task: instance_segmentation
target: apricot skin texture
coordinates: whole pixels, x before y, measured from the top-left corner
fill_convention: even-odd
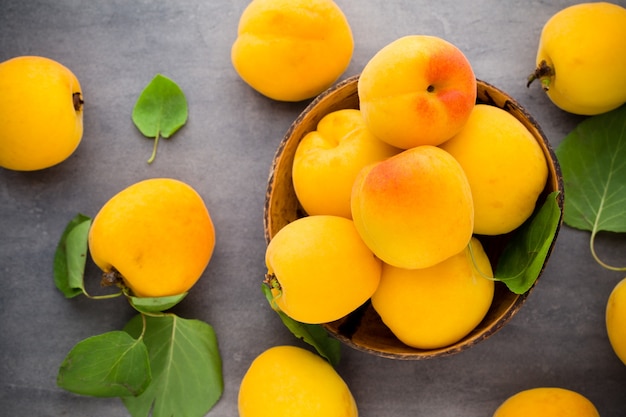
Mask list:
[[[511,114],[500,108],[482,104],[477,104],[472,112],[466,124],[458,134],[439,146],[448,152],[461,164],[470,184],[474,205],[474,233],[488,235],[505,234],[517,228],[533,213],[537,199],[543,190],[547,181],[548,171],[547,161],[540,145],[526,127]]]
[[[331,86],[347,68],[352,57],[354,43],[350,26],[341,9],[332,0],[253,0],[241,15],[238,28],[238,36],[231,49],[231,60],[236,71],[243,80],[258,92],[274,100],[294,102],[304,100],[315,96]]]
[[[553,67],[554,75],[549,78],[549,88],[546,94],[556,106],[570,113],[584,115],[594,115],[604,113],[614,109],[626,102],[626,9],[616,4],[604,2],[578,4],[563,9],[551,17],[545,24],[541,34],[536,60],[538,66],[544,59],[549,67]]]
[[[606,313],[605,317],[606,325],[609,341],[615,353],[622,362],[626,365],[626,279],[622,279],[614,288],[609,297],[606,308]]]
[[[460,340],[475,328],[484,317],[492,303],[494,291],[494,282],[480,273],[492,278],[492,270],[488,259],[480,243],[474,238],[472,242],[473,251],[480,274],[475,268],[468,248],[459,253],[431,267],[413,270],[397,268],[384,263],[380,286],[372,297],[372,305],[387,326],[403,343],[416,348],[425,349],[435,349],[450,345]]]
[[[8,169],[22,171],[33,171],[51,167],[67,159],[79,145],[83,134],[83,114],[82,103],[78,102],[77,110],[74,94],[79,94],[82,101],[82,91],[78,79],[69,69],[54,60],[37,56],[20,56],[0,63],[0,166]]]
[[[345,109],[329,113],[319,122],[316,130],[308,133],[300,142],[295,153],[292,172],[293,185],[299,202],[309,215],[327,214],[351,218],[350,202],[352,186],[359,171],[365,166],[385,159],[401,151],[374,137],[367,127],[359,110],[353,109]]]
[[[215,243],[215,231],[210,215],[200,195],[188,185],[180,181],[167,178],[153,178],[136,183],[121,191],[105,203],[93,220],[89,233],[89,250],[94,261],[104,272],[110,272],[113,268],[119,272],[134,295],[142,297],[158,297],[181,294],[189,290],[202,275],[212,255]]]
[[[576,392],[567,389],[555,387],[539,387],[521,391],[504,401],[492,416],[495,417],[599,417],[599,413],[593,404],[584,396]]]
[[[374,135],[396,147],[404,149],[422,145],[439,145],[459,131],[474,106],[477,94],[477,82],[472,68],[468,60],[458,48],[443,39],[431,36],[414,35],[400,38],[380,49],[365,66],[358,81],[358,90],[361,108],[367,123]]]
[[[381,261],[376,258],[361,239],[352,221],[338,216],[317,215],[300,218],[288,224],[278,231],[269,243],[266,252],[266,263],[269,275],[277,279],[281,288],[280,292],[273,289],[274,299],[279,309],[293,319],[304,323],[317,324],[336,320],[348,314],[368,300],[376,289],[380,279]]]
[[[351,203],[354,224],[368,247],[383,261],[397,267],[410,269],[429,267],[457,253],[466,247],[472,235],[474,214],[470,185],[459,163],[448,153],[437,147],[426,145],[406,150],[386,160],[366,167],[358,175],[353,188]]]
[[[241,381],[238,397],[239,417],[358,417],[358,412],[356,403],[346,383],[328,362],[312,352],[298,347],[286,345],[271,347],[255,358]]]

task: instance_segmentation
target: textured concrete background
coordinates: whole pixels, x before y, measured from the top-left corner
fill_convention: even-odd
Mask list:
[[[55,383],[58,366],[73,345],[86,337],[121,328],[134,313],[124,300],[92,301],[80,296],[68,301],[53,287],[52,256],[64,226],[78,212],[93,216],[106,200],[123,188],[146,177],[169,176],[187,181],[201,193],[211,211],[217,230],[217,248],[205,275],[175,312],[184,317],[201,319],[213,325],[219,337],[225,382],[224,394],[209,416],[237,417],[236,399],[240,380],[253,358],[268,347],[280,344],[299,344],[269,308],[259,288],[265,271],[262,214],[267,176],[275,150],[287,128],[309,102],[290,104],[274,102],[254,92],[238,78],[230,63],[229,53],[246,0],[170,1],[1,0],[0,5],[0,61],[19,55],[45,55],[70,67],[82,83],[85,101],[85,131],[82,143],[74,155],[61,165],[39,172],[23,173],[0,170],[0,414],[8,416],[128,416],[120,400],[80,397],[61,390]],[[353,390],[362,417],[400,417],[421,415],[435,417],[489,417],[503,400],[518,391],[537,386],[558,386],[576,390],[591,399],[604,417],[625,415],[626,368],[611,351],[603,324],[607,296],[623,274],[604,270],[592,260],[588,245],[589,234],[563,227],[547,268],[525,305],[503,330],[468,351],[442,359],[408,362],[379,358],[344,347],[339,372]],[[535,117],[554,146],[582,119],[556,109],[537,88],[526,89],[526,77],[532,70],[541,27],[552,14],[575,1],[503,1],[337,0],[352,26],[355,42],[354,59],[342,79],[360,72],[371,56],[386,44],[406,34],[435,34],[459,46],[471,61],[477,76],[510,93]],[[129,115],[141,89],[159,72],[174,79],[186,93],[190,112],[188,124],[171,140],[162,140],[155,164],[146,165],[153,144],[136,130]],[[605,259],[623,264],[625,239],[606,235],[598,246]],[[100,274],[92,264],[86,274],[95,289]]]

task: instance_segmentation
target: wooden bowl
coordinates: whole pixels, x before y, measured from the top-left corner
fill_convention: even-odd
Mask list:
[[[423,350],[410,347],[399,341],[383,323],[369,301],[352,313],[336,321],[322,324],[328,332],[350,347],[379,356],[396,359],[415,360],[446,356],[460,352],[491,336],[500,329],[519,311],[532,289],[521,295],[511,292],[502,282],[496,282],[494,297],[490,309],[480,324],[464,338],[451,345],[437,349]],[[294,155],[300,140],[309,132],[315,130],[322,117],[333,111],[349,108],[359,109],[357,86],[358,75],[340,82],[314,99],[291,125],[277,149],[269,175],[264,212],[264,227],[266,243],[285,225],[306,214],[300,206],[293,187],[291,172]],[[563,200],[563,185],[559,166],[551,146],[536,122],[517,102],[502,91],[485,82],[477,80],[477,102],[500,107],[519,119],[533,135],[541,146],[546,157],[549,168],[549,175],[545,189],[540,198],[540,203],[552,191],[560,191],[558,202],[561,211],[560,228],[562,220]],[[510,236],[508,234],[494,237],[478,236],[493,266]],[[550,246],[549,256],[556,240],[559,228]]]

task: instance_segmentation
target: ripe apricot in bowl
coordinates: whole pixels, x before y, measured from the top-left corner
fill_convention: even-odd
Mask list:
[[[329,333],[352,348],[383,357],[405,360],[417,360],[445,356],[460,352],[486,339],[502,328],[520,309],[534,288],[523,294],[514,294],[502,282],[496,281],[494,287],[493,300],[489,309],[481,322],[463,338],[447,346],[429,349],[411,347],[400,341],[382,321],[369,301],[353,312],[338,320],[322,324]],[[307,215],[300,205],[294,191],[291,173],[295,152],[300,141],[308,132],[315,130],[318,123],[325,115],[337,110],[349,108],[359,109],[359,101],[357,85],[359,76],[355,75],[338,83],[314,99],[288,129],[277,150],[269,173],[264,211],[264,230],[267,243],[283,227],[294,220]],[[477,103],[488,104],[505,110],[521,122],[531,133],[541,147],[548,163],[548,178],[544,189],[538,200],[538,205],[543,202],[548,194],[554,191],[562,191],[563,187],[559,166],[550,144],[539,126],[523,107],[501,90],[481,80],[477,80]],[[496,264],[499,256],[513,233],[495,236],[477,236],[492,264]],[[557,201],[562,211],[562,198]],[[550,252],[556,239],[556,235],[550,246]]]

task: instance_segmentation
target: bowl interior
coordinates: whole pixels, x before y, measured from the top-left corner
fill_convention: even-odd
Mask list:
[[[457,353],[487,338],[505,325],[520,308],[532,290],[520,295],[512,293],[502,282],[496,282],[494,297],[491,307],[481,323],[463,339],[451,345],[439,349],[423,350],[410,347],[400,342],[384,324],[369,302],[342,319],[323,325],[329,333],[344,343],[356,349],[380,356],[396,359],[425,359]],[[264,230],[267,243],[284,226],[300,217],[307,216],[299,204],[292,184],[291,169],[295,152],[300,140],[309,132],[315,130],[319,121],[328,113],[345,108],[359,109],[357,86],[358,75],[340,82],[314,99],[292,124],[277,149],[269,175],[264,212]],[[558,203],[562,213],[562,179],[559,166],[551,146],[536,122],[517,102],[496,87],[477,79],[477,102],[499,107],[510,113],[523,123],[541,146],[548,162],[549,173],[547,184],[537,203],[541,204],[550,191],[560,191]],[[478,236],[493,266],[496,262],[510,235],[502,235],[493,237]],[[555,234],[548,255],[551,251],[557,238]]]

